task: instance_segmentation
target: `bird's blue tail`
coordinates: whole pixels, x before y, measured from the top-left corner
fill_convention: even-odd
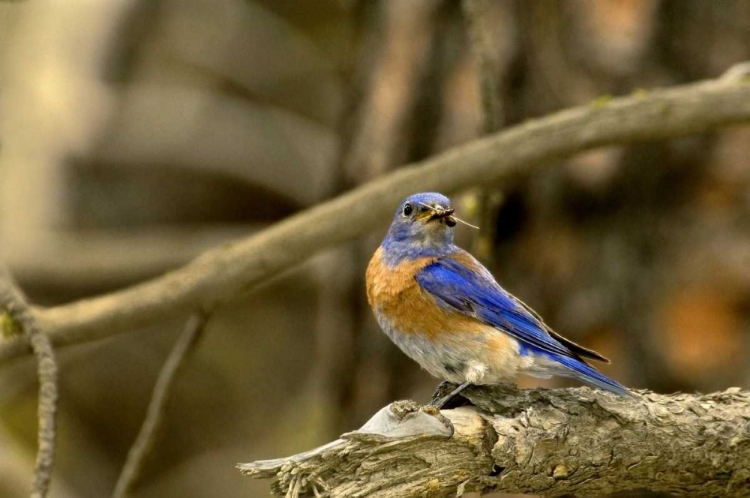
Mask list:
[[[632,394],[626,387],[611,379],[585,363],[574,358],[559,356],[555,355],[552,360],[564,366],[570,372],[554,372],[558,375],[569,376],[621,396],[632,396]]]

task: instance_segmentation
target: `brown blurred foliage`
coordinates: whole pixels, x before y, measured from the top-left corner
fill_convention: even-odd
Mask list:
[[[224,0],[69,2],[0,3],[0,93],[2,108],[0,172],[0,252],[35,303],[60,303],[128,285],[185,263],[205,249],[246,234],[389,171],[477,137],[488,130],[480,83],[483,69],[497,84],[495,126],[509,126],[568,107],[636,91],[717,76],[731,65],[750,58],[750,3],[740,0],[487,1],[484,23],[491,65],[479,65],[460,2],[433,0],[318,0],[314,2]],[[605,371],[627,385],[661,391],[709,391],[750,384],[750,130],[739,128],[710,135],[597,150],[523,178],[469,192],[450,192],[466,217],[481,222],[480,234],[459,231],[460,243],[482,257],[506,288],[525,300],[562,333],[609,356],[614,362]],[[150,460],[138,496],[257,496],[268,493],[264,484],[242,480],[233,463],[297,453],[360,425],[378,408],[399,397],[425,401],[437,383],[406,358],[378,330],[366,306],[362,281],[365,264],[388,226],[365,240],[316,257],[267,287],[220,308],[178,382],[156,450]],[[140,424],[157,373],[181,325],[172,323],[59,352],[62,384],[59,453],[52,496],[98,497],[108,495]],[[26,495],[34,452],[36,384],[30,359],[0,367],[0,497]]]

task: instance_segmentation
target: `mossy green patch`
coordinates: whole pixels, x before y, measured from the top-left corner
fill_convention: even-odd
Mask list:
[[[2,311],[4,312],[0,312],[0,333],[4,339],[10,338],[19,335],[21,335],[23,331],[21,325],[16,322],[10,315],[8,312]]]
[[[590,106],[594,109],[599,109],[607,107],[613,99],[613,95],[606,94],[598,97],[591,102]]]

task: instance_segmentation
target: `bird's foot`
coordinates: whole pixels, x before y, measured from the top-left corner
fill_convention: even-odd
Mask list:
[[[410,400],[405,400],[401,401],[396,401],[390,405],[390,410],[397,419],[402,421],[408,416],[412,415],[416,412],[421,412],[435,418],[449,430],[447,437],[451,438],[455,431],[452,421],[440,412],[438,407],[431,405],[421,406],[415,402]]]
[[[455,398],[467,387],[471,385],[469,382],[464,382],[457,387],[453,384],[448,382],[442,382],[433,395],[429,405],[441,409],[449,408],[449,403],[451,407],[460,406]]]
[[[452,422],[449,418],[442,414],[440,410],[437,406],[430,404],[422,407],[421,411],[430,415],[431,415],[437,419],[450,431],[447,437],[450,438],[455,434],[455,428]]]

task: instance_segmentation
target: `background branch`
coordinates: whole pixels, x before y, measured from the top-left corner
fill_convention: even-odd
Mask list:
[[[58,369],[50,339],[40,328],[22,293],[14,284],[11,276],[4,266],[0,264],[0,312],[8,314],[6,319],[20,326],[36,358],[39,384],[38,407],[38,446],[31,498],[42,498],[48,494],[55,458],[56,444],[56,421],[58,394]]]
[[[505,120],[505,110],[503,104],[502,74],[508,71],[509,64],[501,58],[498,45],[496,24],[499,16],[492,16],[500,5],[486,0],[463,0],[461,5],[471,49],[478,68],[478,81],[481,99],[482,121],[482,133],[487,134],[497,132],[503,127]],[[497,215],[502,197],[497,186],[484,185],[476,189],[474,195],[476,207],[473,222],[482,228],[475,235],[472,251],[484,264],[491,263],[493,255],[493,243],[496,238]]]
[[[140,431],[128,454],[127,458],[117,482],[113,494],[113,498],[123,498],[130,495],[137,485],[145,462],[153,447],[163,420],[170,392],[184,359],[197,344],[208,320],[210,314],[203,312],[196,312],[189,319],[183,331],[178,338],[160,372]]]
[[[439,424],[430,425],[417,405],[404,412],[404,401],[392,404],[390,418],[398,421],[386,430],[372,430],[375,421],[382,420],[381,412],[361,429],[311,452],[286,458],[239,465],[240,471],[254,478],[275,478],[272,488],[276,496],[304,496],[324,489],[331,496],[455,496],[465,491],[523,493],[548,496],[577,495],[587,496],[642,489],[667,493],[689,493],[705,496],[746,496],[750,491],[750,429],[746,416],[750,407],[750,393],[736,388],[707,395],[661,395],[641,390],[635,398],[620,398],[590,388],[518,390],[508,386],[472,387],[465,396],[473,405],[440,412],[452,421],[456,430],[454,438],[446,438]]]
[[[479,81],[482,106],[483,124],[482,128],[485,133],[495,132],[502,128],[504,119],[503,104],[501,98],[501,82],[500,73],[501,63],[499,53],[493,41],[494,30],[487,25],[492,22],[490,10],[493,6],[486,0],[462,0],[462,10],[465,18],[472,51],[479,67]]]
[[[346,194],[291,217],[256,235],[206,253],[181,269],[121,291],[44,310],[36,310],[34,315],[56,345],[68,345],[106,337],[205,307],[258,286],[321,250],[362,235],[387,220],[394,206],[405,196],[416,191],[435,190],[451,192],[492,180],[530,172],[533,167],[570,156],[580,151],[603,145],[678,136],[709,131],[720,126],[750,121],[750,85],[746,80],[721,79],[652,92],[637,92],[631,96],[615,99],[602,98],[592,104],[571,109],[520,125],[454,149],[375,180]],[[0,361],[29,354],[25,342],[11,341],[0,347]]]

